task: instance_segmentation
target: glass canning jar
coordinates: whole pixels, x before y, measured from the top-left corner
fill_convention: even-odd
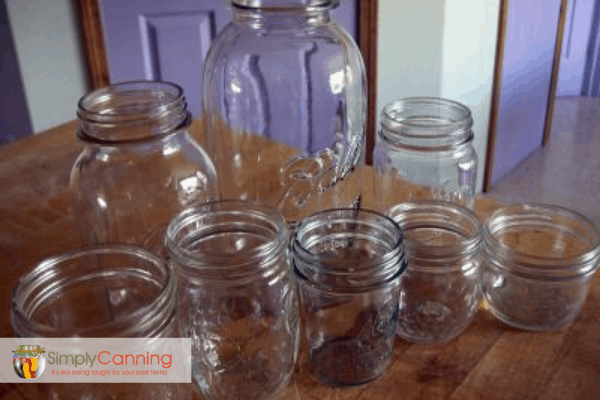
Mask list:
[[[522,204],[502,207],[491,215],[484,226],[486,259],[482,281],[484,297],[491,312],[501,321],[518,328],[538,331],[563,329],[572,323],[579,313],[586,298],[590,279],[598,267],[600,258],[600,233],[591,221],[576,212],[560,207],[537,204]]]
[[[165,82],[140,81],[117,84],[91,92],[81,99],[78,106],[79,128],[76,134],[84,146],[82,151],[72,167],[70,185],[73,196],[73,213],[81,238],[87,243],[127,242],[146,245],[156,251],[161,249],[153,247],[162,241],[164,230],[170,218],[190,204],[211,199],[216,187],[216,172],[211,160],[190,134],[191,116],[188,111],[182,89],[176,85]]]
[[[274,399],[289,381],[294,368],[298,347],[298,310],[297,297],[287,258],[287,229],[284,219],[275,209],[256,203],[237,201],[223,201],[210,203],[185,210],[173,219],[167,229],[166,241],[171,262],[179,276],[180,321],[184,337],[192,338],[192,378],[209,399]]]
[[[358,47],[350,35],[330,16],[330,10],[338,5],[338,0],[231,0],[233,21],[222,30],[212,43],[204,64],[203,113],[208,149],[218,168],[219,192],[223,198],[257,199],[278,207],[288,221],[295,221],[319,209],[349,206],[361,191],[361,183],[350,184],[347,179],[360,160],[364,142],[366,113],[366,81],[363,60]],[[362,175],[353,173],[354,180]]]
[[[47,258],[36,265],[20,278],[13,294],[11,316],[13,329],[17,337],[54,338],[137,338],[180,337],[178,328],[175,275],[163,260],[139,246],[114,244],[83,247],[75,250]],[[186,385],[170,384],[139,384],[136,390],[132,390],[132,385],[124,383],[71,383],[72,384],[49,384],[48,393],[50,399],[103,399],[110,398],[147,399],[161,399],[184,396],[189,392]],[[71,351],[78,351],[72,346]],[[145,352],[151,347],[144,347]]]
[[[331,385],[356,385],[374,380],[384,372],[393,354],[395,333],[398,320],[398,306],[401,275],[405,268],[402,233],[397,224],[383,215],[372,211],[352,209],[338,209],[321,212],[302,220],[296,230],[292,240],[292,264],[299,287],[301,316],[303,321],[303,342],[308,358],[307,367],[315,377]]]
[[[381,209],[384,210],[398,203],[397,192],[404,190],[402,183],[408,182],[418,186],[418,190],[413,189],[406,200],[412,201],[426,199],[449,201],[472,208],[476,188],[478,159],[472,144],[474,136],[472,129],[473,120],[469,109],[460,103],[440,98],[406,98],[394,101],[385,106],[381,114],[381,128],[378,133],[374,157],[374,165],[377,176],[375,190]]]
[[[478,309],[480,298],[480,270],[482,235],[481,223],[475,214],[464,207],[445,202],[423,200],[415,203],[403,203],[392,208],[389,212],[390,217],[396,221],[403,230],[408,263],[408,267],[401,282],[400,307],[398,335],[406,340],[423,343],[439,343],[451,340],[462,332],[474,318]]]

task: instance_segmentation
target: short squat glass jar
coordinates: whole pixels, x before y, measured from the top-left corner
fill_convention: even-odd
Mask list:
[[[388,218],[378,213],[365,210],[339,209],[321,212],[301,221],[292,240],[292,263],[299,289],[303,322],[303,341],[308,357],[307,367],[315,377],[331,385],[356,385],[374,380],[384,372],[393,354],[395,333],[398,320],[398,308],[400,279],[405,267],[402,235],[399,226]]]
[[[318,209],[349,206],[360,193],[362,183],[348,184],[350,175],[356,180],[360,175],[352,172],[359,163],[364,145],[366,114],[366,75],[360,50],[350,35],[331,15],[331,10],[338,6],[339,0],[230,0],[233,19],[213,41],[204,64],[203,113],[208,150],[218,167],[219,192],[223,198],[256,199],[277,206],[289,222],[296,221]]]
[[[238,201],[221,201],[187,209],[172,220],[167,230],[166,241],[172,264],[179,277],[180,320],[184,336],[192,339],[192,371],[194,380],[208,399],[245,399],[252,400],[276,398],[292,376],[298,349],[298,302],[287,256],[288,241],[285,221],[277,211],[262,204]]]
[[[45,259],[20,278],[14,292],[11,313],[13,329],[17,337],[54,338],[138,338],[179,337],[177,318],[175,275],[161,259],[140,247],[132,245],[100,245],[82,248]],[[134,391],[131,384],[110,383],[73,383],[68,385],[56,384],[49,385],[48,392],[50,399],[105,399],[109,398],[150,399],[178,398],[189,393],[184,385],[168,384],[136,385]]]
[[[478,159],[472,144],[474,136],[472,129],[473,120],[470,111],[466,106],[450,100],[438,98],[407,98],[392,102],[385,106],[381,114],[381,127],[375,149],[374,164],[377,175],[375,190],[382,211],[402,201],[413,201],[423,199],[449,201],[472,208],[476,188]],[[410,191],[405,190],[407,184],[413,186]]]
[[[155,251],[159,250],[167,223],[175,214],[191,204],[209,200],[214,193],[216,185],[216,172],[211,160],[191,135],[190,129],[192,122],[181,87],[170,83],[142,81],[117,84],[91,92],[80,100],[78,109],[79,125],[77,136],[84,146],[71,171],[71,190],[74,196],[73,207],[74,218],[82,239],[86,243],[128,242],[145,245]]]
[[[600,258],[600,232],[587,218],[575,212],[560,207],[535,204],[523,204],[503,207],[492,214],[485,224],[485,266],[482,280],[484,297],[492,313],[503,322],[518,328],[539,331],[562,329],[570,325],[578,315],[586,298],[590,279],[598,267]]]
[[[412,203],[404,203],[394,207],[389,212],[390,217],[396,221],[403,230],[408,262],[408,267],[401,282],[401,293],[398,335],[406,340],[422,343],[439,343],[448,341],[459,335],[470,323],[476,315],[480,299],[480,290],[479,286],[482,234],[481,224],[476,215],[464,207],[445,202],[423,200]]]

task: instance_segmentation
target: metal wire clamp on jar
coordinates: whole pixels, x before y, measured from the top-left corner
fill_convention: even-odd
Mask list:
[[[207,139],[207,148],[217,164],[221,197],[259,200],[278,207],[288,222],[294,222],[320,209],[350,206],[360,193],[362,182],[347,182],[360,180],[360,174],[352,171],[359,163],[364,143],[366,112],[366,79],[361,53],[352,38],[330,15],[330,10],[338,5],[338,0],[232,0],[233,21],[223,29],[211,45],[204,67],[203,117]]]
[[[485,259],[482,286],[484,297],[491,312],[500,320],[514,327],[536,331],[556,330],[568,327],[579,314],[586,299],[590,280],[600,264],[600,232],[591,221],[576,212],[560,207],[538,204],[519,204],[500,208],[491,215],[484,226],[485,246]]]
[[[283,217],[273,208],[257,203],[237,201],[221,201],[187,209],[175,217],[169,225],[166,238],[171,263],[178,275],[179,315],[184,336],[192,339],[192,371],[194,381],[209,399],[242,399],[253,400],[277,398],[293,373],[298,347],[298,310],[297,297],[287,255],[287,229]]]
[[[474,136],[472,129],[473,121],[470,110],[466,106],[450,100],[438,98],[407,98],[390,102],[381,112],[381,127],[375,149],[374,164],[377,176],[375,189],[380,209],[385,210],[402,201],[412,201],[422,199],[449,201],[472,208],[475,194],[477,177],[477,156],[472,144]],[[420,187],[410,190],[408,198],[399,196],[407,182]]]
[[[482,232],[481,223],[475,214],[466,208],[451,203],[426,200],[412,203],[403,203],[391,209],[387,214],[398,223],[403,230],[408,263],[407,270],[401,282],[401,296],[398,335],[407,340],[422,343],[439,343],[448,341],[459,335],[470,323],[477,313],[480,297],[480,275]]]
[[[308,369],[319,379],[329,384],[342,386],[363,384],[378,378],[385,370],[393,355],[395,333],[398,319],[399,283],[406,266],[404,255],[402,231],[395,222],[381,214],[367,210],[345,209],[336,209],[318,213],[302,220],[296,229],[292,242],[292,261],[300,295],[300,308],[303,319],[303,338],[308,358]]]
[[[127,242],[145,245],[155,251],[160,251],[167,223],[175,214],[191,204],[208,200],[213,196],[216,185],[216,172],[211,160],[190,134],[191,116],[188,111],[182,89],[176,85],[165,82],[126,82],[93,91],[81,99],[78,106],[79,128],[76,134],[85,147],[72,167],[70,185],[73,196],[73,213],[82,241],[90,243]]]

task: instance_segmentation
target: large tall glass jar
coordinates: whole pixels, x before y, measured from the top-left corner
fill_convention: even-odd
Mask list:
[[[448,201],[472,208],[476,188],[478,159],[473,144],[474,135],[472,130],[473,120],[469,108],[457,102],[440,98],[406,98],[394,101],[385,106],[381,114],[381,128],[378,133],[377,143],[375,148],[374,165],[378,178],[376,182],[376,197],[382,210],[406,200],[412,201],[426,199]]]
[[[360,191],[360,183],[346,181],[360,159],[363,146],[366,114],[366,82],[363,61],[357,45],[346,31],[331,18],[330,10],[338,5],[338,0],[232,0],[233,20],[213,42],[204,66],[203,116],[207,138],[207,147],[217,166],[221,196],[225,198],[258,199],[277,206],[288,221],[297,220],[316,208],[350,205]]]
[[[164,231],[169,220],[180,211],[191,204],[208,200],[213,196],[216,185],[215,169],[209,157],[190,134],[191,119],[181,88],[171,83],[142,81],[118,84],[97,90],[83,97],[79,103],[78,114],[80,123],[77,135],[84,146],[71,171],[71,189],[74,196],[73,213],[83,241],[89,243],[125,242],[143,244],[155,251],[160,251]]]

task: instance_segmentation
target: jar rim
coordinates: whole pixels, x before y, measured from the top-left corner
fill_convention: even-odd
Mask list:
[[[268,1],[262,0],[231,0],[232,6],[239,9],[270,12],[283,11],[315,11],[336,8],[339,4],[339,0],[303,0],[287,1],[287,2],[279,0]]]
[[[472,114],[469,108],[459,102],[447,99],[434,97],[409,97],[392,101],[385,106],[381,113],[381,129],[379,133],[380,138],[391,144],[402,146],[421,151],[432,150],[438,151],[449,150],[466,143],[472,142],[474,135],[472,131],[473,121]]]
[[[65,332],[71,336],[94,337],[94,332],[113,329],[118,329],[118,336],[137,336],[128,325],[135,330],[139,330],[140,320],[149,325],[154,323],[163,324],[164,320],[162,314],[175,306],[173,304],[169,305],[175,293],[175,278],[173,272],[162,259],[140,246],[131,244],[99,244],[80,247],[45,258],[40,261],[31,269],[20,277],[13,291],[11,311],[12,310],[13,327],[28,333],[42,334],[52,336]],[[164,276],[161,287],[153,300],[148,304],[135,310],[124,318],[89,327],[64,329],[55,327],[32,320],[24,308],[25,302],[39,284],[46,284],[54,288],[69,284],[66,279],[53,282],[58,276],[55,268],[67,268],[63,263],[80,258],[102,255],[124,255],[136,257],[144,260],[157,267]],[[93,274],[82,274],[80,281],[84,277],[91,278]],[[150,332],[156,330],[149,327]],[[34,313],[37,308],[29,311]],[[145,271],[147,275],[151,271]]]
[[[411,202],[404,202],[390,208],[386,214],[396,222],[403,229],[405,237],[404,241],[408,257],[434,263],[426,269],[434,271],[438,270],[447,271],[447,261],[471,256],[478,251],[483,241],[483,229],[481,221],[473,211],[454,203],[436,200],[420,200]],[[430,244],[410,239],[409,231],[421,228],[443,230],[461,238],[460,243],[438,244]],[[437,266],[437,261],[443,265]]]
[[[307,272],[318,272],[324,276],[349,278],[355,276],[364,278],[346,286],[334,286],[326,285],[321,282],[311,282],[320,286],[321,290],[332,291],[339,293],[355,293],[373,290],[393,281],[405,271],[406,267],[402,230],[394,220],[377,211],[364,209],[346,208],[337,208],[318,212],[300,221],[296,228],[292,238],[293,264],[296,274],[308,281]],[[358,230],[361,224],[366,225],[370,222],[366,218],[373,218],[378,220],[371,225],[381,230],[387,230],[392,241],[387,246],[387,250],[367,260],[353,259],[351,263],[353,267],[346,270],[335,271],[327,266],[339,264],[339,255],[315,252],[310,250],[301,236],[312,228],[335,222],[348,222]],[[372,271],[376,266],[381,267],[376,271]]]
[[[187,267],[200,268],[206,271],[227,269],[232,270],[239,270],[235,277],[241,279],[253,274],[254,271],[245,270],[246,266],[256,264],[259,259],[262,264],[267,264],[283,250],[287,243],[287,226],[284,218],[276,209],[261,202],[247,201],[235,199],[221,199],[191,206],[182,211],[171,220],[167,228],[165,236],[165,245],[170,253],[179,263],[183,263]],[[182,243],[185,238],[180,236],[186,227],[195,224],[195,228],[201,228],[194,233],[214,234],[209,230],[211,221],[204,221],[207,219],[228,216],[238,218],[237,223],[228,223],[228,229],[235,229],[231,232],[248,232],[242,228],[243,223],[248,225],[252,222],[241,220],[239,217],[245,214],[258,226],[262,223],[262,227],[269,231],[269,236],[265,241],[245,253],[243,262],[231,263],[231,255],[224,252],[199,254],[184,247]]]
[[[136,143],[161,139],[168,135],[191,125],[191,115],[187,110],[187,106],[182,88],[175,83],[163,81],[149,81],[140,80],[119,82],[93,91],[85,95],[79,100],[77,114],[81,124],[76,135],[83,141],[102,145]],[[121,132],[123,127],[132,129],[141,126],[151,126],[151,128],[140,130],[141,134],[122,137],[113,133],[117,126]]]
[[[526,203],[503,206],[491,214],[484,225],[484,237],[486,252],[492,256],[505,260],[510,259],[515,263],[530,272],[535,271],[540,274],[555,272],[561,270],[579,270],[584,265],[590,264],[583,272],[588,272],[597,268],[597,262],[600,258],[600,232],[593,222],[583,215],[575,211],[563,207],[538,203]],[[559,236],[568,233],[579,238],[586,243],[585,249],[566,256],[558,256],[550,254],[537,254],[527,253],[506,245],[497,235],[506,232],[507,228],[514,230],[523,229],[528,227],[543,228]]]

